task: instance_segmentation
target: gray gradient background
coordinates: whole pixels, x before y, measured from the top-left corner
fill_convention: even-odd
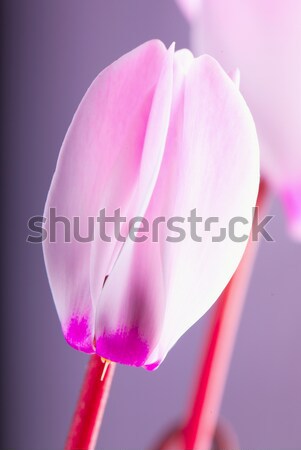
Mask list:
[[[26,245],[26,223],[29,216],[41,214],[60,146],[75,109],[88,86],[99,71],[125,52],[150,38],[160,38],[168,45],[175,40],[178,48],[188,45],[188,28],[172,0],[46,0],[5,1],[3,21],[6,28],[3,43],[4,66],[3,99],[7,106],[4,123],[4,159],[9,199],[5,207],[11,221],[4,254],[5,258],[5,332],[1,340],[5,358],[2,371],[5,390],[5,443],[2,449],[31,450],[58,450],[62,448],[88,357],[69,348],[63,339],[48,285],[40,245]],[[239,437],[242,450],[284,450],[301,449],[301,360],[300,351],[301,331],[300,322],[301,314],[300,291],[301,247],[288,240],[279,203],[274,202],[271,210],[277,215],[269,228],[277,243],[263,243],[253,276],[241,325],[222,407],[222,415],[233,425]],[[208,320],[206,316],[182,338],[156,373],[148,373],[141,369],[118,367],[103,425],[102,433],[98,448],[104,450],[150,450],[151,446],[168,427],[179,421],[188,404],[199,347]]]

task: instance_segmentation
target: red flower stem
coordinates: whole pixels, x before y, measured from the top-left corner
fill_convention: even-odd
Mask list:
[[[82,388],[73,418],[71,426],[65,447],[65,450],[94,450],[95,448],[110,389],[116,364],[110,363],[107,369],[102,382],[101,379],[105,366],[105,364],[98,355],[92,355],[89,362],[85,376]]]
[[[243,307],[245,296],[258,246],[258,242],[250,240],[242,260],[238,268],[219,299],[214,311],[207,342],[203,356],[191,412],[184,430],[185,448],[189,450],[206,450],[210,448],[217,423],[224,389],[237,332]],[[265,184],[261,182],[257,203],[259,214],[262,217],[267,197],[267,189]]]

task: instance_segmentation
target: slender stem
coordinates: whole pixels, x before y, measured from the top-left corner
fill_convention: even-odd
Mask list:
[[[92,355],[89,362],[85,376],[82,388],[74,414],[71,426],[65,447],[65,450],[94,450],[99,432],[108,397],[112,381],[115,368],[115,364],[111,363],[107,368],[106,361],[103,362],[100,357],[96,355]],[[106,366],[106,374],[101,382],[101,377]]]
[[[221,401],[240,319],[246,292],[258,246],[256,242],[250,240],[242,260],[238,268],[217,303],[211,323],[206,347],[203,356],[191,411],[186,425],[183,431],[186,449],[206,450],[210,448],[217,423]],[[260,217],[268,196],[266,186],[262,181],[257,202]]]

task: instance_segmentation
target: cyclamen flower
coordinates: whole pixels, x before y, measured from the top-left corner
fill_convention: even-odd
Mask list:
[[[249,220],[243,231],[249,235],[252,216],[258,190],[259,170],[257,136],[251,115],[236,86],[214,59],[206,55],[195,59],[188,50],[174,51],[173,45],[168,51],[160,41],[150,41],[130,52],[102,71],[87,91],[74,117],[63,144],[45,207],[46,229],[49,235],[50,208],[55,208],[56,216],[81,217],[82,236],[88,231],[88,217],[96,217],[103,208],[109,217],[118,209],[127,218],[142,216],[150,223],[162,215],[167,219],[176,216],[187,217],[194,208],[201,217],[219,217],[219,227],[226,227],[233,216],[242,216]],[[180,336],[210,308],[232,276],[244,252],[246,242],[233,242],[228,236],[221,242],[212,242],[210,237],[198,243],[188,237],[188,224],[181,224],[187,235],[181,242],[166,242],[166,227],[159,227],[158,243],[148,239],[141,243],[127,237],[125,244],[113,238],[110,243],[96,237],[92,242],[77,242],[71,235],[71,243],[64,242],[63,227],[58,227],[55,244],[46,239],[43,244],[46,266],[54,299],[65,337],[72,347],[88,353],[96,353],[107,359],[128,365],[143,366],[150,370],[157,367]],[[113,224],[106,224],[107,233],[112,235]],[[123,232],[129,233],[125,224]]]
[[[261,150],[261,162],[262,172],[272,188],[281,198],[287,213],[291,235],[301,241],[301,58],[301,4],[300,0],[185,0],[176,0],[191,25],[191,43],[193,51],[197,54],[207,52],[217,58],[227,72],[237,66],[241,73],[241,91],[247,102],[254,117],[258,133]]]

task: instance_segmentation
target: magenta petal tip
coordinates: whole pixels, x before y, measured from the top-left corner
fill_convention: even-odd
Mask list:
[[[157,361],[151,364],[145,365],[144,368],[149,371],[153,371],[157,369],[160,365],[162,361]]]
[[[91,335],[89,321],[87,317],[73,316],[70,321],[66,328],[63,330],[65,338],[68,344],[75,349],[89,354],[96,353],[93,347],[93,343]]]
[[[137,327],[128,330],[123,328],[112,333],[105,333],[100,337],[98,339],[96,343],[96,353],[102,357],[115,362],[122,364],[139,367],[144,365],[149,354],[149,347],[147,343],[140,335]]]

